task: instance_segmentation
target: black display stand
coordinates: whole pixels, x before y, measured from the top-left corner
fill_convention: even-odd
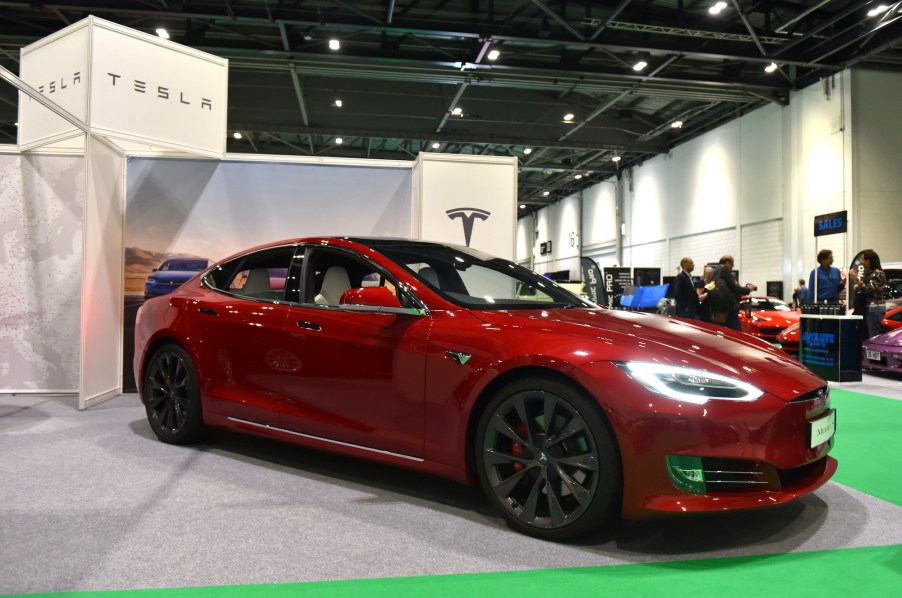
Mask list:
[[[863,318],[859,316],[817,315],[802,314],[800,318],[800,332],[799,355],[800,361],[810,369],[827,380],[839,382],[862,381],[860,333]]]

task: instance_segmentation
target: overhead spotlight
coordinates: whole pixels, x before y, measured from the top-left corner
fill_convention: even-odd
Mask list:
[[[581,174],[577,174],[573,177],[577,180],[582,179],[583,177],[583,175]]]
[[[329,48],[332,50],[339,50],[341,46],[339,40],[334,38],[329,40]]]
[[[523,149],[523,151],[524,155],[528,155],[532,153],[532,148],[527,147]]]
[[[713,5],[709,8],[708,12],[713,15],[719,14],[727,7],[727,3],[722,1],[718,1]]]
[[[542,195],[544,196],[548,196],[550,195],[550,191],[546,191],[548,190],[544,191],[543,191]]]
[[[170,39],[170,35],[166,29],[161,27],[162,28],[157,28],[155,31],[158,36],[159,37],[163,39]]]
[[[633,64],[632,69],[637,72],[639,72],[645,69],[648,65],[647,61],[643,59],[639,59],[636,63]]]
[[[460,107],[455,107],[452,111],[452,115],[457,116],[462,116],[463,114],[463,109]]]
[[[620,161],[621,161],[621,156],[617,155],[614,155],[611,159],[612,161],[616,163]]]
[[[343,106],[343,101],[340,99],[336,98],[333,104],[335,107],[340,108]]]
[[[343,138],[341,137],[336,137],[335,140],[335,144],[338,145],[342,144],[343,142]]]
[[[494,49],[490,51],[489,51],[487,55],[488,60],[493,61],[497,60],[498,59],[500,55],[500,51],[496,50],[498,49]]]
[[[570,122],[574,120],[575,116],[573,113],[568,113],[563,116],[563,120],[566,122]]]
[[[524,209],[526,208],[526,204],[520,204],[519,207],[520,209]]]
[[[764,69],[766,73],[772,73],[776,71],[778,67],[777,63],[772,62],[771,63],[767,65]]]
[[[433,142],[431,147],[434,149],[439,149],[440,145],[440,143],[438,142]]]
[[[311,41],[313,38],[312,34],[306,33],[303,36],[303,40],[306,41]]]
[[[672,121],[671,126],[673,128],[680,128],[683,126],[683,122],[681,120],[677,120],[673,122]]]
[[[878,16],[889,10],[889,6],[881,4],[876,7],[869,10],[867,14],[869,17],[873,17]]]
[[[237,139],[241,139],[242,137],[242,133],[237,131],[233,133],[233,138]]]

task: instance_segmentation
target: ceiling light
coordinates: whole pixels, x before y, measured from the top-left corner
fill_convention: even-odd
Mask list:
[[[614,155],[611,159],[612,161],[616,163],[620,161],[621,161],[621,156],[617,155]]]
[[[311,41],[313,38],[312,34],[306,33],[303,35],[303,39],[306,41]]]
[[[576,174],[574,178],[578,180],[583,178],[583,175],[581,174]]]
[[[242,134],[241,133],[236,131],[236,132],[233,133],[233,138],[237,139],[241,139],[242,138]]]
[[[647,61],[640,59],[635,63],[632,67],[633,70],[638,72],[644,70],[648,65]]]
[[[771,63],[767,65],[764,69],[766,73],[772,73],[777,70],[778,66],[776,63],[772,62]]]
[[[526,147],[528,148],[524,148],[523,151],[524,155],[528,155],[532,153],[532,148]]]
[[[499,58],[500,54],[500,52],[496,49],[492,49],[494,50],[489,51],[487,55],[488,60],[493,61],[497,60]]]
[[[566,122],[570,122],[574,120],[575,116],[573,113],[568,113],[563,116],[563,120]]]
[[[677,120],[673,122],[672,121],[671,126],[673,128],[680,128],[683,126],[683,122],[681,120]]]
[[[889,6],[881,4],[876,7],[869,10],[867,14],[869,17],[873,17],[878,16],[889,10]]]
[[[457,116],[461,116],[463,115],[463,111],[461,107],[455,107],[452,111],[452,115]]]
[[[329,48],[332,50],[339,50],[340,48],[340,41],[334,38],[329,40]]]
[[[526,204],[520,204],[519,207],[520,209],[524,209],[526,208]]]
[[[158,36],[159,37],[163,39],[170,39],[170,35],[166,29],[161,27],[162,28],[157,28],[155,31]]]
[[[714,5],[710,7],[708,12],[713,15],[717,15],[718,14],[727,7],[727,3],[722,1],[718,1]]]
[[[546,196],[550,195],[550,191],[543,191],[542,195],[545,196]]]
[[[434,149],[439,149],[440,145],[440,143],[438,142],[434,142],[431,147]]]
[[[335,140],[335,144],[339,145],[343,143],[343,138],[339,137],[336,137]]]
[[[337,97],[334,102],[334,106],[338,108],[340,108],[343,106],[343,102],[341,99],[337,99]]]

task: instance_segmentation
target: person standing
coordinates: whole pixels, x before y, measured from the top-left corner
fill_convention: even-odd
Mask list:
[[[709,264],[703,267],[703,280],[700,286],[695,289],[697,293],[700,301],[699,312],[699,319],[704,322],[711,322],[710,311],[710,304],[709,295],[707,288],[712,281],[715,268]]]
[[[830,302],[838,302],[840,298],[840,294],[844,287],[844,282],[840,270],[832,266],[834,259],[832,250],[826,249],[822,249],[818,254],[817,259],[819,266],[812,271],[809,277],[808,287],[811,293],[816,293],[815,300],[816,303]]]
[[[797,309],[809,302],[809,290],[805,283],[805,280],[800,278],[798,287],[795,294],[795,306]]]
[[[712,317],[715,311],[726,309],[726,320],[723,325],[734,330],[741,331],[741,325],[739,319],[739,299],[750,294],[751,291],[757,290],[757,286],[750,283],[744,286],[740,286],[733,275],[734,259],[729,255],[723,255],[713,274],[713,279],[715,283],[715,291],[719,287],[728,289],[730,293],[718,292],[716,296],[721,298],[721,306],[711,305]]]
[[[855,292],[862,296],[867,306],[864,316],[866,332],[864,338],[870,338],[883,332],[881,322],[886,311],[884,288],[886,284],[886,276],[881,264],[880,259],[876,252],[872,250],[863,250],[860,255],[860,262],[864,269],[864,273],[860,277],[854,268],[850,270],[849,275],[854,284]]]
[[[691,273],[694,268],[694,262],[691,258],[685,257],[680,260],[681,271],[675,278],[673,282],[673,294],[676,304],[676,316],[683,318],[697,320],[699,319],[699,312],[700,300],[692,278]]]

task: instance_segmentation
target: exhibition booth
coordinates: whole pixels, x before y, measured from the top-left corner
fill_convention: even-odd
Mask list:
[[[20,393],[78,393],[81,409],[121,393],[130,368],[130,340],[122,341],[143,298],[147,279],[171,255],[217,261],[245,247],[282,239],[316,235],[388,236],[432,240],[470,246],[505,258],[514,258],[518,160],[510,157],[421,154],[414,162],[225,154],[228,61],[91,16],[23,49],[21,77],[5,71],[2,78],[20,90],[19,145],[0,151],[0,173],[8,239],[9,293],[0,310],[15,332],[0,338],[0,349],[8,366],[0,370],[0,391]]]

